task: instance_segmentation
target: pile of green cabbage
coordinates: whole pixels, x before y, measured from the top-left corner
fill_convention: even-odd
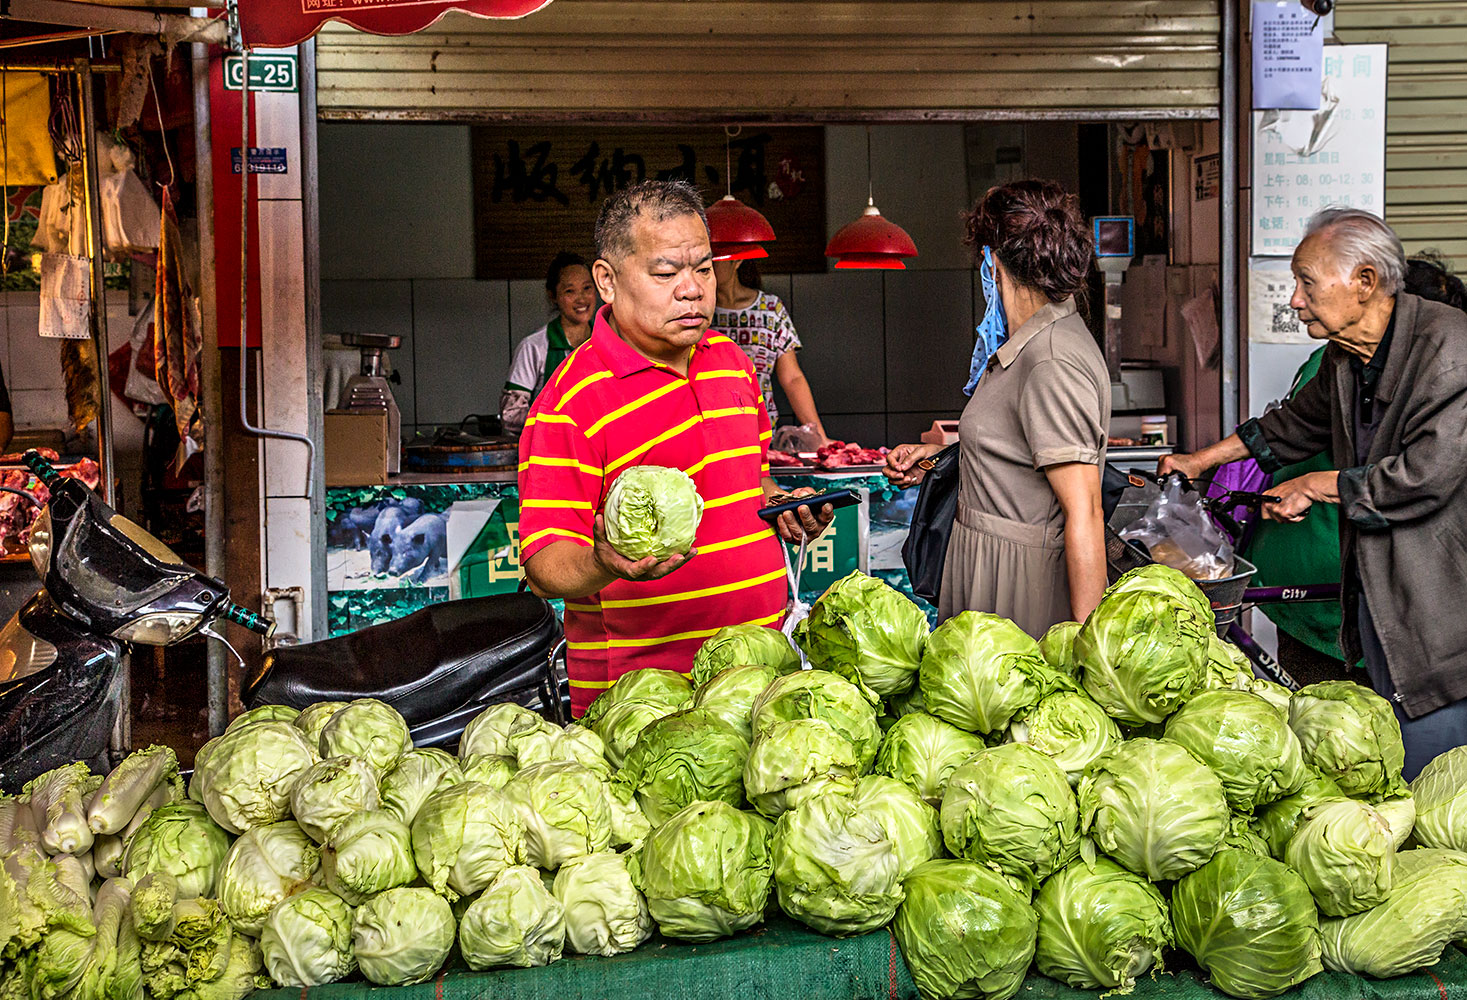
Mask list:
[[[929,634],[920,610],[888,585],[857,573],[832,587],[797,640],[816,669],[805,670],[781,632],[743,626],[716,632],[681,671],[636,669],[609,686],[578,723],[561,727],[513,703],[490,706],[464,729],[456,754],[412,746],[405,720],[380,700],[254,709],[201,749],[186,796],[173,752],[157,746],[135,753],[104,779],[78,763],[49,772],[0,804],[0,995],[40,1000],[239,1000],[264,985],[308,987],[357,976],[379,985],[417,984],[435,976],[456,949],[470,970],[547,965],[566,954],[619,955],[659,935],[696,944],[747,932],[777,910],[818,932],[840,938],[891,927],[922,996],[1010,1000],[1033,969],[1077,989],[1126,992],[1186,953],[1219,991],[1250,1000],[1275,996],[1325,969],[1385,978],[1429,966],[1467,933],[1467,747],[1443,753],[1407,787],[1399,727],[1389,704],[1360,685],[1332,681],[1290,693],[1247,676],[1235,650],[1215,638],[1207,599],[1179,572],[1150,566],[1120,578],[1086,622],[1058,625],[1039,642],[996,615],[960,614]]]

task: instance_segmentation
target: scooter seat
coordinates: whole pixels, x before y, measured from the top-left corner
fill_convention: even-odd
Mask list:
[[[530,593],[515,593],[441,602],[397,619],[333,638],[305,644],[278,647],[265,655],[260,671],[247,684],[242,697],[247,705],[280,704],[301,708],[318,701],[345,701],[365,697],[377,698],[395,707],[412,727],[448,716],[464,706],[490,703],[534,687],[546,676],[548,657],[561,632],[550,605]]]

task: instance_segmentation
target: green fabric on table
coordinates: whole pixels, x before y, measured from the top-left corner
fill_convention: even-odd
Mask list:
[[[568,955],[552,965],[530,969],[506,969],[474,973],[457,961],[439,980],[385,992],[361,980],[301,990],[295,987],[253,993],[252,1000],[366,1000],[369,994],[381,1000],[479,1000],[602,1000],[606,998],[697,997],[711,1000],[916,1000],[918,993],[891,934],[885,929],[855,938],[836,939],[820,935],[780,915],[772,915],[766,924],[730,939],[699,945],[670,941],[657,936],[634,952],[609,958]]]
[[[1301,523],[1281,523],[1260,519],[1246,552],[1242,553],[1258,570],[1251,586],[1296,586],[1341,582],[1338,506],[1331,504],[1315,504]],[[1271,604],[1262,609],[1278,628],[1321,653],[1339,660],[1343,657],[1338,640],[1342,611],[1337,601],[1292,604]],[[1282,483],[1311,472],[1332,470],[1334,466],[1327,452],[1308,460],[1282,469],[1273,475],[1273,483]],[[1305,362],[1296,375],[1291,397],[1317,375],[1324,351],[1321,347]]]

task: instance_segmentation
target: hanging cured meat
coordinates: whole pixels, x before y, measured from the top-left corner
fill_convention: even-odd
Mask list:
[[[199,408],[199,369],[202,341],[196,298],[190,282],[177,221],[167,188],[163,192],[162,223],[156,275],[154,341],[156,379],[173,409],[179,436],[186,442],[192,438],[196,443],[202,439],[202,415]]]

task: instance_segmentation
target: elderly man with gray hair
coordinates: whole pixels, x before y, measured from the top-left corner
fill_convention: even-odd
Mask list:
[[[1331,208],[1314,215],[1291,261],[1296,284],[1291,303],[1312,338],[1330,341],[1317,377],[1281,406],[1240,426],[1235,434],[1200,451],[1163,459],[1159,472],[1179,471],[1192,478],[1226,462],[1252,457],[1268,472],[1328,450],[1339,471],[1313,472],[1270,488],[1281,500],[1265,508],[1264,516],[1281,521],[1302,521],[1316,502],[1340,505],[1343,623],[1340,642],[1348,661],[1363,662],[1373,688],[1393,704],[1405,741],[1408,780],[1436,755],[1467,742],[1467,440],[1467,313],[1402,291],[1406,255],[1396,234],[1378,217],[1357,209]]]

